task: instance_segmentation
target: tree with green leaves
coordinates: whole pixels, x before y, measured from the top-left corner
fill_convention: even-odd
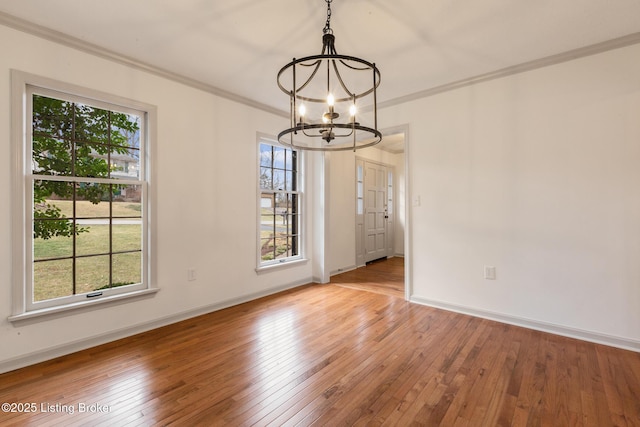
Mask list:
[[[139,143],[139,124],[135,116],[39,95],[33,95],[32,146],[32,168],[35,175],[87,178],[108,178],[112,170],[109,160],[110,156],[116,154],[138,155]],[[110,194],[117,190],[118,185],[94,183],[51,180],[45,179],[34,180],[34,238],[48,239],[55,236],[69,236],[87,231],[87,228],[77,227],[62,214],[61,209],[49,201],[54,195],[62,199],[87,200],[95,204],[108,199]]]

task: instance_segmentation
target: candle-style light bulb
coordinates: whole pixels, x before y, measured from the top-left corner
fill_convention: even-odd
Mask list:
[[[350,111],[349,109],[350,114],[352,117],[356,115],[357,109],[356,105],[354,104],[353,103],[350,107]]]
[[[333,107],[335,103],[335,99],[333,95],[334,94],[329,93],[327,97],[327,103],[329,107]]]
[[[299,108],[299,113],[300,117],[304,117],[306,113],[306,108],[304,104],[301,104]]]

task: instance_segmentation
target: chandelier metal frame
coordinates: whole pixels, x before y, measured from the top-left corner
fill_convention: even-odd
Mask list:
[[[334,151],[355,150],[375,145],[382,140],[382,134],[377,128],[377,89],[380,83],[381,73],[374,63],[357,57],[338,54],[335,45],[335,37],[330,26],[332,0],[325,0],[327,4],[327,18],[323,33],[323,46],[321,54],[294,59],[279,70],[277,77],[277,82],[280,89],[290,97],[290,127],[278,133],[278,142],[299,150],[320,151]],[[372,106],[373,124],[368,126],[358,123],[358,102],[368,97],[373,98]],[[350,90],[344,77],[344,73],[363,75],[371,80],[371,85],[357,92]],[[306,122],[305,103],[314,104],[324,104],[324,113],[314,122]],[[308,94],[304,91],[316,77],[320,78],[324,74],[327,82],[321,82],[321,87],[326,88],[326,92],[319,94]],[[288,89],[283,81],[286,75],[291,75],[291,85]],[[298,78],[306,68],[311,71],[303,78]],[[341,121],[339,117],[349,110],[348,118]],[[338,91],[342,94],[337,96],[331,91]],[[305,141],[303,144],[296,139]]]

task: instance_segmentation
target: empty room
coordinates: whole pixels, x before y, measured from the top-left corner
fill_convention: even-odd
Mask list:
[[[640,3],[636,0],[505,1],[383,0],[155,1],[0,0],[0,235],[0,425],[7,425],[454,426],[640,426]]]

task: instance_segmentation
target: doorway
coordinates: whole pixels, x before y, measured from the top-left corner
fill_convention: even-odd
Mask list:
[[[402,276],[398,278],[403,284],[405,299],[409,301],[411,294],[410,259],[410,225],[407,201],[409,191],[408,172],[408,126],[404,125],[396,128],[385,129],[383,142],[373,147],[362,150],[355,159],[355,245],[356,268],[361,267],[372,268],[383,267],[379,264],[371,261],[379,258],[397,261]],[[383,233],[380,224],[384,224],[385,228]]]

